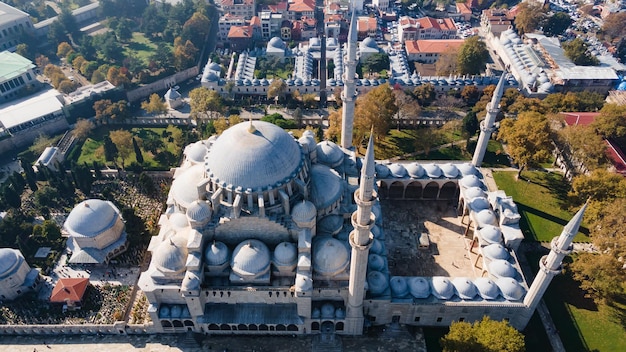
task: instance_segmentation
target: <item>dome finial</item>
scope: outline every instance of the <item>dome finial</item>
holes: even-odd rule
[[[252,122],[252,117],[250,117],[249,120],[250,124],[248,130],[249,133],[255,133],[257,131],[255,127]]]

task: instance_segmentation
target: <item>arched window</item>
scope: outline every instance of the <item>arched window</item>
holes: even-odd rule
[[[230,331],[231,329],[230,325],[226,324],[221,324],[220,326],[220,330],[223,330]]]
[[[173,320],[173,326],[177,328],[179,327],[183,327],[183,325],[181,321],[179,320]]]
[[[404,186],[402,182],[396,181],[391,184],[389,188],[389,192],[388,197],[391,199],[403,199],[404,197]]]
[[[286,331],[286,326],[282,324],[277,324],[276,327],[276,331]]]
[[[172,324],[167,320],[161,320],[161,324],[163,328],[171,328],[172,326]]]
[[[344,329],[344,323],[342,322],[338,322],[335,327],[337,331],[343,331]]]
[[[435,182],[429,182],[425,187],[423,193],[423,198],[426,199],[436,199],[438,194],[439,188],[438,184]]]
[[[415,181],[408,184],[405,191],[405,199],[420,199],[422,196],[422,186],[420,182],[416,181]]]
[[[189,327],[194,327],[194,325],[193,321],[189,320],[184,320],[184,326]]]
[[[209,324],[208,329],[211,330],[220,330],[220,329],[219,325],[215,324]]]
[[[259,330],[262,331],[267,331],[269,330],[267,325],[265,324],[260,324],[259,326]]]
[[[457,184],[453,182],[447,182],[442,186],[440,191],[439,192],[439,199],[446,200],[454,199],[458,198],[458,191]]]
[[[287,331],[299,331],[298,327],[297,326],[293,324],[289,324],[287,327]]]
[[[238,330],[248,330],[248,326],[244,324],[238,324],[237,329]]]
[[[258,329],[257,325],[255,324],[249,324],[248,326],[248,330],[253,331],[257,331]]]
[[[312,322],[311,326],[311,330],[314,331],[319,331],[320,327],[320,326],[319,322]]]

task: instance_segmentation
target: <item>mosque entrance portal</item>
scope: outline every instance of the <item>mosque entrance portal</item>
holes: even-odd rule
[[[324,333],[334,333],[335,331],[335,327],[333,322],[329,321],[326,321],[322,323],[321,328],[321,332]]]

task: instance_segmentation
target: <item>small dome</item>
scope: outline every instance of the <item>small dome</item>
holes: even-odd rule
[[[159,309],[159,318],[170,318],[171,316],[171,311],[169,306],[167,305],[161,305]]]
[[[512,278],[516,276],[517,272],[515,268],[506,260],[493,260],[488,266],[490,274],[495,276],[499,278],[505,277]]]
[[[110,202],[97,199],[88,199],[76,205],[70,213],[63,226],[70,231],[73,236],[94,237],[103,232],[113,227],[119,216],[117,208]]]
[[[442,171],[438,165],[431,163],[427,164],[424,164],[423,167],[426,173],[429,178],[437,178],[441,177],[442,173]]]
[[[461,180],[461,184],[466,188],[476,187],[483,188],[483,184],[481,180],[475,175],[466,175],[468,176],[464,176]]]
[[[255,276],[263,273],[269,268],[270,262],[270,252],[266,245],[261,241],[254,239],[250,239],[244,241],[237,246],[233,252],[231,263],[232,271],[241,276]]]
[[[208,203],[204,201],[197,200],[192,202],[188,208],[186,213],[189,220],[197,222],[202,222],[207,220],[212,217],[212,212],[211,208]]]
[[[376,164],[375,167],[376,174],[377,178],[382,178],[380,179],[388,178],[390,174],[390,170],[389,169],[386,165],[380,164]]]
[[[382,256],[381,256],[377,254],[370,254],[368,257],[368,269],[371,271],[381,271],[384,269],[385,265],[385,261]]]
[[[311,198],[317,209],[324,209],[334,204],[343,194],[343,189],[340,176],[336,171],[325,165],[318,164],[314,164],[311,169]]]
[[[212,82],[217,82],[219,79],[218,75],[216,73],[212,72],[208,72],[204,77],[205,81]]]
[[[436,298],[446,300],[451,298],[454,294],[454,287],[451,282],[447,277],[436,276],[432,278],[431,286],[432,288],[431,292]]]
[[[164,99],[169,100],[175,100],[180,98],[181,96],[181,95],[176,89],[170,88],[166,93],[164,96]]]
[[[333,276],[345,270],[349,264],[349,254],[345,245],[338,240],[331,237],[318,237],[313,246],[313,269],[319,274],[327,276]]]
[[[313,150],[317,147],[314,136],[307,134],[303,134],[298,140],[298,141],[303,147],[308,152],[314,151]]]
[[[367,276],[367,280],[369,291],[372,295],[379,295],[384,293],[389,286],[388,280],[385,275],[378,271],[371,271]]]
[[[282,242],[275,247],[274,254],[274,264],[282,266],[290,266],[296,264],[297,258],[297,250],[296,246],[292,243],[288,242]]]
[[[457,178],[459,174],[459,171],[455,165],[451,163],[447,163],[440,166],[441,169],[444,175],[444,177],[449,178]]]
[[[187,159],[195,163],[200,163],[204,162],[204,158],[208,150],[205,144],[201,141],[192,144],[185,147],[184,153]]]
[[[329,233],[334,235],[340,232],[343,226],[344,221],[342,216],[334,214],[332,214],[324,217],[318,221],[317,226],[317,231],[324,233]]]
[[[463,193],[466,200],[468,201],[474,198],[479,197],[485,197],[486,193],[479,187],[473,187],[465,189]]]
[[[404,166],[400,164],[395,163],[388,166],[388,167],[392,176],[396,178],[403,178],[407,176],[407,171],[404,167]]]
[[[297,276],[295,283],[296,290],[300,292],[304,291],[308,291],[312,290],[313,286],[313,283],[310,277],[306,276]],[[315,315],[315,308],[313,311],[313,315]],[[319,314],[319,310],[318,309],[318,314]],[[318,316],[319,319],[319,315]]]
[[[187,217],[185,214],[179,213],[175,213],[169,216],[169,222],[174,229],[179,230],[185,228],[189,226],[189,222]]]
[[[373,226],[372,227],[370,231],[374,237],[375,238],[381,240],[381,241],[385,239],[384,233],[379,226],[375,225]]]
[[[376,42],[373,38],[369,37],[367,37],[362,41],[361,46],[364,47],[375,49],[379,48]]]
[[[495,214],[492,210],[488,209],[485,209],[481,210],[476,213],[476,217],[478,224],[478,228],[484,227],[488,225],[493,225],[497,224],[497,220]]]
[[[223,243],[218,241],[214,241],[214,242],[208,245],[205,251],[205,260],[208,265],[215,266],[219,266],[225,264],[230,258],[230,251],[227,246]]]
[[[499,289],[497,285],[490,279],[485,277],[481,277],[474,280],[474,284],[478,290],[478,292],[483,299],[492,300],[496,299],[499,295]]]
[[[491,244],[497,243],[501,243],[502,241],[502,235],[501,231],[498,227],[490,225],[486,226],[485,226],[479,230],[478,230],[482,238],[487,242]]]
[[[326,165],[330,167],[335,167],[341,164],[344,158],[344,154],[340,147],[336,144],[331,141],[326,140],[321,142],[316,145],[318,162]]]
[[[0,248],[0,277],[4,276],[4,274],[10,273],[20,262],[20,255],[18,251],[14,249],[8,248]]]
[[[320,319],[321,317],[321,310],[319,308],[315,307],[316,308],[313,308],[311,317],[313,318],[311,319]]]
[[[186,245],[187,241],[186,236],[181,234],[177,234],[165,240],[158,246],[153,254],[152,262],[161,273],[180,273],[186,270],[186,262],[188,253]]]
[[[372,245],[371,249],[370,247],[370,252],[376,254],[380,255],[384,255],[384,245],[382,241],[383,240],[374,239]]]
[[[172,184],[170,193],[176,202],[176,203],[185,208],[189,207],[192,202],[198,199],[198,191],[195,186],[204,178],[204,165],[200,164],[197,164],[183,171],[183,173],[177,176],[174,180]]]
[[[344,319],[346,314],[344,309],[340,307],[337,307],[335,311],[335,318],[340,319]]]
[[[507,250],[502,245],[498,243],[494,243],[484,247],[481,250],[484,256],[490,259],[495,260],[506,260],[509,258],[509,254]]]
[[[478,294],[478,290],[474,284],[469,278],[462,277],[458,277],[452,280],[452,282],[457,294],[461,299],[465,299],[469,300],[474,298]]]
[[[497,286],[498,286],[503,297],[508,300],[515,301],[522,299],[525,293],[525,289],[519,282],[514,279],[510,278],[501,278],[496,281]]]
[[[216,63],[217,62],[213,62],[208,65],[208,69],[212,70],[213,71],[217,71],[217,72],[221,71],[221,67],[220,64]]]
[[[172,305],[170,312],[171,319],[172,318],[180,318],[182,315],[182,307],[179,305]]]
[[[333,304],[331,303],[326,303],[322,305],[321,310],[321,315],[322,319],[330,319],[335,317],[335,308]]]
[[[425,172],[423,168],[420,164],[416,163],[412,163],[404,166],[408,174],[411,178],[421,178],[424,176]]]
[[[412,277],[408,279],[408,285],[411,295],[416,298],[427,298],[430,294],[430,286],[428,282],[425,278],[421,277]]]
[[[268,46],[279,49],[283,49],[285,48],[285,44],[283,40],[281,38],[277,37],[272,37],[274,38],[271,38],[268,44]]]
[[[317,214],[317,210],[314,204],[309,201],[304,200],[298,203],[293,207],[291,215],[294,222],[299,223],[307,223],[312,221],[316,218]]]
[[[476,197],[468,201],[468,207],[472,210],[476,212],[486,209],[489,209],[490,207],[489,201],[484,197]]]
[[[395,297],[399,298],[403,298],[409,295],[409,290],[406,279],[407,278],[399,276],[395,276],[390,279],[389,285],[391,288],[392,296]]]

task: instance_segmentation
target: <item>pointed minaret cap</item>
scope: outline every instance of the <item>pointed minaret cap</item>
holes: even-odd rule
[[[352,9],[351,19],[348,36],[348,41],[354,43],[358,41],[357,33],[357,29],[356,12],[354,1],[351,1]]]
[[[580,226],[582,222],[584,213],[588,205],[589,201],[587,201],[579,210],[568,223],[564,228],[562,232],[562,234],[566,234],[568,236],[575,236],[578,232]]]
[[[494,91],[491,102],[491,108],[494,109],[498,108],[499,103],[503,95],[505,82],[505,78],[507,74],[507,73],[506,69],[502,74],[498,83],[495,90]]]
[[[252,134],[256,132],[257,131],[255,127],[252,122],[252,118],[250,116],[249,122],[250,124],[248,128],[248,132]]]
[[[375,171],[374,145],[374,130],[372,125],[367,149],[364,158],[362,169],[362,173],[368,176],[373,176]]]

